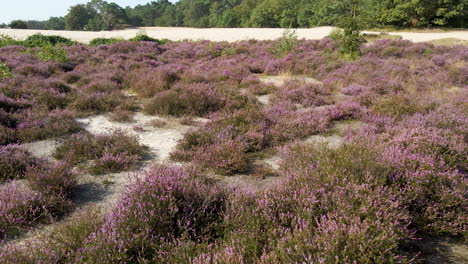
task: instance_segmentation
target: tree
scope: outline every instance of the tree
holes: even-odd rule
[[[90,19],[92,19],[96,16],[96,12],[92,9],[88,8],[87,6],[83,4],[79,4],[79,5],[72,6],[69,10],[68,14],[66,15],[65,20],[66,29],[69,30],[84,30]]]
[[[433,25],[440,26],[464,26],[464,24],[467,19],[467,12],[468,2],[465,0],[419,0],[415,1],[407,0],[400,0],[396,1],[392,0],[386,0],[382,1],[378,0],[373,0],[374,4],[380,6],[379,15],[379,21],[383,24],[389,24],[399,26],[411,26],[415,27],[420,26],[429,26]]]
[[[9,25],[10,28],[17,29],[27,29],[28,27],[26,21],[20,20],[13,20]]]
[[[210,4],[209,0],[194,0],[190,1],[180,2],[183,3],[183,22],[185,26],[200,27],[208,27],[209,23],[209,18]]]
[[[87,4],[87,8],[94,11],[95,15],[94,18],[90,19],[88,23],[85,28],[88,30],[111,30],[128,23],[128,18],[125,10],[118,5],[114,3],[109,3],[105,1],[99,0],[92,0]]]
[[[341,27],[343,30],[339,40],[340,48],[340,52],[348,58],[353,59],[360,54],[360,29],[364,28],[365,14],[364,8],[365,10],[364,0],[342,0],[344,1],[339,1],[340,7],[344,12],[337,22],[337,26]]]
[[[64,30],[65,28],[65,18],[63,17],[51,17],[44,23],[46,24],[46,28],[50,30]]]

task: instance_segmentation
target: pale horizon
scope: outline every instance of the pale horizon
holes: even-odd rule
[[[66,15],[70,7],[77,4],[81,4],[89,2],[89,0],[45,0],[41,1],[33,0],[21,0],[13,1],[1,0],[0,19],[0,23],[9,23],[13,20],[46,20],[51,17],[58,17]],[[109,0],[106,2],[113,2],[118,4],[123,7],[129,6],[133,7],[137,5],[152,2],[152,0]],[[177,2],[177,0],[168,0],[171,2]]]

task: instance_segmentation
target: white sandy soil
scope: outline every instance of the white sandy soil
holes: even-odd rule
[[[31,35],[39,33],[46,35],[60,35],[80,42],[87,43],[92,39],[101,37],[110,38],[119,38],[128,39],[133,37],[139,33],[144,33],[151,37],[159,39],[168,39],[173,41],[188,40],[198,40],[227,41],[232,42],[251,39],[262,40],[273,40],[281,37],[284,29],[278,28],[197,28],[175,27],[144,27],[122,30],[93,32],[77,31],[32,30],[10,29],[0,29],[0,34],[4,34],[21,40]],[[452,31],[450,32],[434,32],[426,33],[404,32],[389,32],[390,35],[398,35],[405,39],[415,42],[421,42],[449,38],[455,38],[463,40],[468,40],[468,31]],[[329,35],[334,27],[315,27],[317,28],[297,29],[297,34],[300,39],[321,39]],[[380,33],[367,31],[363,33]]]
[[[148,146],[150,153],[156,156],[155,160],[160,162],[164,161],[168,161],[169,155],[176,147],[178,140],[182,139],[183,135],[189,128],[188,126],[172,126],[160,128],[155,128],[150,125],[151,120],[163,119],[157,117],[145,115],[141,113],[136,113],[134,117],[135,122],[128,123],[113,122],[103,115],[94,116],[85,118],[77,119],[83,128],[92,134],[96,134],[108,132],[118,129],[138,136],[141,144]]]

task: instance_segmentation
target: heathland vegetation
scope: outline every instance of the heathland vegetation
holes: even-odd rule
[[[345,30],[321,40],[299,40],[291,30],[275,41],[208,42],[161,42],[142,35],[131,41],[100,39],[87,46],[58,37],[34,36],[20,42],[7,37],[0,38],[0,240],[0,263],[351,263],[416,263],[425,258],[417,241],[442,237],[466,243],[468,216],[466,210],[468,136],[468,48],[464,46],[446,46],[387,39],[364,44],[359,37],[357,20],[347,15],[342,19]],[[78,120],[103,115],[118,122],[131,124],[134,116],[143,114],[188,127],[167,161],[152,157],[137,135],[171,124],[154,119],[151,127],[133,127],[132,131],[109,131],[97,133],[86,130]],[[98,179],[103,176],[132,170],[132,180],[115,202],[102,211],[90,203],[78,203],[83,177]],[[41,158],[26,150],[25,145],[53,139],[58,143],[49,157]],[[21,236],[39,226],[48,226],[44,233],[23,242]],[[435,20],[418,15],[420,23],[435,24]],[[266,83],[265,77],[283,79],[281,83]],[[171,8],[200,1],[182,1]],[[248,8],[254,15],[266,8]],[[152,159],[160,163],[147,164]],[[282,19],[270,14],[271,19]]]
[[[9,27],[21,29],[86,30],[93,31],[119,29],[129,27],[153,26],[216,27],[299,27],[304,28],[328,25],[335,26],[337,19],[349,13],[349,4],[356,4],[360,6],[366,27],[453,27],[464,28],[468,19],[468,7],[465,0],[431,0],[421,1],[403,0],[399,1],[387,0],[182,0],[172,3],[167,0],[152,1],[147,4],[124,8],[114,3],[100,0],[93,0],[86,4],[80,4],[70,7],[68,13],[62,17],[52,17],[45,21],[32,20],[28,21],[15,20],[10,23]]]

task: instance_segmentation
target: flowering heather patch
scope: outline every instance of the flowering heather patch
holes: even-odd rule
[[[199,116],[203,116],[216,111],[223,107],[224,103],[224,99],[219,95],[216,92],[213,85],[203,84],[188,84],[180,83],[174,85],[171,90],[163,91],[158,93],[146,103],[144,110],[149,114],[154,114],[178,116],[186,115]]]
[[[0,146],[0,182],[2,182],[13,179],[19,179],[24,178],[27,167],[42,164],[42,162],[34,157],[17,145],[7,145],[5,146]]]
[[[79,249],[83,247],[84,243],[89,235],[97,230],[102,224],[102,218],[99,208],[93,206],[80,209],[70,218],[51,227],[50,231],[47,235],[38,237],[38,241],[31,243],[26,243],[22,245],[14,244],[2,245],[2,251],[0,251],[0,263],[4,264],[13,263],[72,263],[77,256]]]
[[[271,103],[275,104],[284,103],[288,103],[299,104],[305,107],[318,106],[327,104],[331,103],[331,99],[328,97],[331,95],[331,91],[325,87],[320,84],[314,84],[296,81],[291,81],[286,83],[283,87],[276,92],[274,97],[271,99]]]
[[[79,257],[78,263],[125,263],[137,258],[141,261],[147,261],[164,262],[177,247],[177,239],[201,243],[217,236],[217,231],[221,228],[222,214],[224,207],[224,191],[206,183],[200,178],[196,177],[197,172],[187,168],[173,167],[155,167],[147,172],[144,178],[137,178],[136,182],[128,188],[117,206],[107,217],[102,227],[90,236]]]
[[[203,147],[198,150],[194,155],[194,162],[202,166],[202,167],[212,169],[221,174],[229,174],[246,172],[249,168],[249,159],[245,154],[246,150],[246,146],[240,141],[228,140],[228,141]]]
[[[71,235],[42,247],[49,249],[36,251],[25,245],[25,250],[32,253],[23,258],[22,253],[0,254],[0,263],[147,263],[410,263],[419,259],[406,243],[414,236],[451,236],[466,239],[468,221],[466,212],[467,134],[467,74],[468,48],[463,46],[445,47],[399,40],[381,40],[361,48],[362,56],[353,61],[345,61],[340,58],[335,40],[327,38],[319,41],[298,40],[297,47],[280,59],[271,52],[278,41],[242,41],[234,43],[216,43],[205,41],[165,43],[124,42],[96,47],[77,45],[65,47],[69,63],[39,61],[22,47],[11,46],[0,48],[0,64],[7,65],[11,74],[0,80],[0,144],[4,145],[67,135],[80,132],[74,117],[102,113],[129,117],[142,106],[148,114],[178,116],[181,122],[195,127],[184,135],[170,158],[192,163],[197,170],[181,167],[157,167],[138,176],[103,222],[78,221],[76,228],[67,228]],[[136,137],[118,132],[101,135],[74,134],[56,149],[55,156],[69,164],[46,164],[40,161],[25,162],[29,156],[20,151],[3,159],[6,167],[28,180],[24,187],[19,180],[10,191],[1,187],[3,197],[17,196],[29,206],[18,208],[10,202],[4,219],[10,219],[2,236],[8,236],[47,217],[63,214],[70,204],[67,197],[76,179],[67,166],[82,164],[95,174],[131,169],[146,153]],[[282,155],[279,177],[280,183],[261,190],[222,187],[204,179],[203,170],[227,175],[238,173],[263,174],[262,169],[255,170],[255,158],[270,148],[280,148]],[[290,82],[281,87],[261,84],[257,74],[280,74],[311,76],[321,81],[322,85]],[[327,136],[338,131],[344,134],[343,144],[337,147],[300,144],[312,135]],[[343,121],[358,120],[364,127],[341,131]],[[269,94],[268,104],[262,105],[256,96]],[[206,122],[190,122],[195,116],[207,118]],[[141,126],[135,126],[135,132],[141,132]]]
[[[44,164],[37,166],[29,166],[26,172],[25,176],[31,189],[45,195],[65,196],[66,197],[70,196],[72,188],[77,184],[76,174],[72,173],[69,165],[64,163],[56,163],[54,164]]]
[[[57,217],[61,216],[69,210],[71,203],[67,198],[59,194],[43,193],[34,191],[23,184],[13,181],[0,186],[0,239],[15,237],[18,233],[40,222],[48,222]]]
[[[28,189],[14,182],[11,182],[4,185],[0,186],[0,239],[3,239],[9,235],[15,235],[21,228],[32,224],[38,221],[43,217],[46,210],[44,207],[44,198],[43,196]]]
[[[95,136],[88,134],[77,134],[64,141],[54,152],[54,157],[58,159],[63,160],[71,165],[75,165],[88,160],[95,160],[94,164],[90,167],[90,171],[95,174],[99,174],[107,172],[115,172],[129,169],[142,159],[145,154],[145,147],[140,145],[137,136],[130,135],[118,130],[110,133],[100,134]]]

